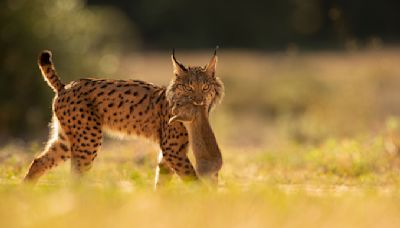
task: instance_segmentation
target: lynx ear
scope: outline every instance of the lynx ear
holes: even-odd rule
[[[188,71],[187,70],[183,65],[176,60],[175,55],[175,49],[173,49],[171,59],[172,59],[173,67],[173,71],[176,76],[180,76],[184,74],[184,73]]]
[[[206,67],[205,71],[208,76],[213,77],[215,76],[217,61],[217,53],[218,45],[215,49],[214,53],[210,61]]]

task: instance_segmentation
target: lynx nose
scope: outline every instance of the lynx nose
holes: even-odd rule
[[[200,106],[204,104],[204,100],[203,96],[199,95],[200,94],[196,94],[192,96],[191,99],[194,105],[196,105]]]

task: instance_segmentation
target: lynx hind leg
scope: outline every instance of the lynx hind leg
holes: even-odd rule
[[[82,123],[80,129],[75,129],[74,133],[71,137],[72,144],[71,147],[71,172],[77,176],[80,176],[90,170],[92,166],[93,162],[97,156],[97,152],[100,147],[102,143],[102,133],[100,121],[98,121],[96,117],[92,117],[92,119]]]
[[[100,146],[82,146],[82,144],[73,144],[71,148],[72,152],[71,163],[71,171],[74,175],[78,177],[81,176],[91,169],[92,167],[93,162],[97,156],[97,152],[99,147],[100,147],[101,142],[101,138],[100,140],[96,141],[95,140],[93,144],[97,144]]]
[[[25,182],[36,182],[39,178],[41,176],[47,171],[70,158],[71,156],[71,145],[69,140],[60,126],[57,120],[54,117],[53,124],[52,135],[48,142],[46,147],[42,154],[35,158],[31,164],[28,172],[24,179]]]

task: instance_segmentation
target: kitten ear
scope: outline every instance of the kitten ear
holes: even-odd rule
[[[170,124],[174,122],[186,122],[190,121],[190,120],[179,115],[174,115],[176,116],[171,117],[168,122],[168,124]]]
[[[208,76],[213,77],[215,76],[217,61],[218,60],[217,55],[217,53],[218,45],[215,49],[214,53],[210,61],[206,67],[205,71]]]
[[[173,71],[176,76],[180,76],[184,74],[184,73],[188,71],[187,70],[183,65],[176,60],[175,55],[175,49],[173,49],[171,57],[173,65]]]
[[[170,124],[176,121],[179,121],[180,117],[181,116],[176,115],[172,117],[171,117],[168,122],[168,124]]]

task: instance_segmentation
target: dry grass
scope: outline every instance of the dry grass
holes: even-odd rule
[[[22,152],[23,148],[4,148],[0,154],[13,153],[2,161],[0,193],[2,200],[0,207],[0,227],[130,227],[134,226],[157,227],[345,227],[397,227],[400,223],[398,216],[400,212],[400,184],[399,171],[385,151],[379,137],[365,144],[350,140],[336,141],[328,141],[321,146],[307,147],[300,146],[283,148],[279,151],[252,150],[224,147],[225,164],[221,173],[221,184],[217,191],[209,190],[197,185],[185,185],[175,178],[171,184],[156,192],[152,191],[156,151],[153,145],[136,141],[119,144],[107,141],[94,167],[88,175],[78,184],[69,177],[69,164],[63,165],[45,176],[35,188],[19,184],[32,156]]]

